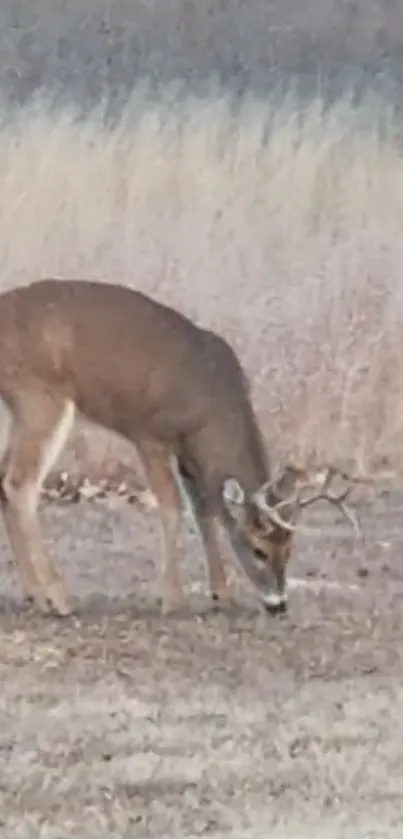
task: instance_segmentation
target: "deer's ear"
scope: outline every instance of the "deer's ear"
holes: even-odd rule
[[[224,482],[222,489],[222,496],[225,507],[231,518],[239,523],[243,520],[245,508],[245,493],[242,487],[235,478],[227,478]]]
[[[235,478],[226,478],[223,485],[222,492],[223,498],[226,504],[237,505],[244,505],[245,501],[245,494],[243,489],[239,483]]]

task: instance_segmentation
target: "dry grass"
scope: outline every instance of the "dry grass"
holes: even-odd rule
[[[234,343],[252,376],[267,439],[280,452],[317,450],[320,456],[356,461],[360,469],[371,469],[387,461],[398,467],[403,446],[402,269],[403,168],[397,133],[386,112],[377,116],[365,104],[355,112],[347,99],[326,111],[318,99],[302,112],[290,99],[279,109],[249,96],[238,106],[222,98],[151,101],[139,86],[115,127],[106,129],[99,111],[80,121],[71,109],[56,113],[45,99],[21,111],[0,129],[0,248],[2,288],[42,275],[87,276],[127,282],[176,305],[200,321],[224,332]]]

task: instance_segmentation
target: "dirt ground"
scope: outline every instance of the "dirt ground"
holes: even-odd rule
[[[24,839],[183,837],[208,836],[212,839],[275,839],[399,837],[403,826],[403,691],[402,668],[403,636],[403,492],[393,489],[363,495],[356,504],[365,534],[365,545],[357,540],[335,511],[319,508],[305,521],[311,531],[299,535],[291,568],[290,612],[286,618],[269,619],[256,609],[250,594],[240,581],[238,605],[225,613],[213,611],[205,594],[201,550],[190,521],[186,527],[183,565],[190,591],[190,613],[163,619],[158,610],[159,532],[155,510],[90,502],[44,505],[42,515],[47,539],[55,544],[64,574],[77,600],[77,617],[65,620],[44,619],[22,606],[4,532],[0,529],[2,589],[0,620],[0,836]]]

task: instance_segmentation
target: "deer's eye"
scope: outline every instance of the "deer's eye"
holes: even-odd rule
[[[267,557],[265,553],[260,549],[259,548],[255,548],[254,550],[254,554],[255,556],[258,560],[266,563],[267,561]]]

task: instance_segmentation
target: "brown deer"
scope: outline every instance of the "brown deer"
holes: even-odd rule
[[[242,569],[252,583],[260,602],[272,613],[286,611],[286,568],[298,511],[315,498],[302,499],[302,489],[309,481],[306,473],[290,467],[276,480],[271,480],[267,454],[251,402],[248,380],[234,351],[222,337],[194,324],[182,314],[140,293],[118,285],[86,281],[46,279],[0,294],[0,395],[12,414],[11,434],[2,465],[1,501],[5,524],[25,595],[42,611],[66,615],[72,611],[65,586],[42,541],[37,510],[42,485],[70,436],[77,413],[133,442],[143,462],[150,486],[158,501],[164,534],[163,609],[165,613],[180,605],[184,597],[179,573],[176,546],[181,516],[181,497],[173,466],[177,466],[190,499],[206,552],[211,594],[214,599],[228,598],[230,591],[220,554],[216,528],[219,521],[224,525]],[[346,495],[335,497],[328,495],[329,472],[318,495],[341,506]]]

